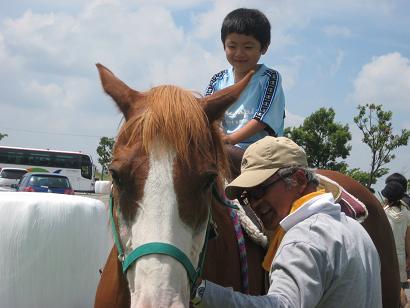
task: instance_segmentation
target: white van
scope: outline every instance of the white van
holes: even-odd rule
[[[6,167],[8,168],[2,168],[0,171],[0,187],[11,187],[12,184],[18,184],[21,178],[27,171],[26,169],[18,168],[10,168]]]

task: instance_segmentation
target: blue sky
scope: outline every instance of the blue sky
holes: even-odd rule
[[[239,7],[251,7],[261,9],[270,19],[272,27],[272,39],[271,46],[261,62],[280,71],[283,78],[287,111],[286,126],[300,125],[303,119],[321,107],[333,107],[336,112],[336,121],[349,125],[353,135],[351,155],[347,161],[351,167],[370,168],[370,151],[361,141],[361,136],[352,119],[357,113],[357,105],[371,102],[383,105],[384,109],[393,111],[393,121],[396,132],[403,128],[410,129],[410,19],[408,15],[410,5],[409,1],[365,0],[330,1],[326,0],[298,1],[255,0],[251,1],[229,0],[225,1],[185,0],[176,1],[154,0],[127,1],[105,0],[89,1],[69,0],[0,2],[0,106],[0,132],[9,134],[0,143],[4,145],[81,151],[92,154],[97,162],[95,150],[101,136],[115,137],[121,117],[110,99],[103,94],[94,64],[99,62],[110,68],[119,77],[138,90],[145,90],[159,84],[174,84],[203,93],[212,74],[227,67],[219,35],[223,17],[230,11]],[[387,166],[394,172],[401,172],[410,178],[409,146],[396,150],[397,158]],[[382,179],[375,188],[382,187]]]

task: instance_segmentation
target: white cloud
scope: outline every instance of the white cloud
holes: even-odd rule
[[[57,54],[62,46],[65,46],[64,42],[66,37],[69,35],[75,25],[75,20],[71,17],[67,15],[50,13],[44,14],[36,14],[29,10],[28,9],[19,19],[9,19],[4,22],[4,35],[10,47],[18,49],[18,52],[28,55],[36,55],[36,52],[42,53],[45,56]]]
[[[63,90],[59,85],[51,83],[49,84],[39,84],[38,81],[34,80],[32,82],[28,84],[28,89],[27,89],[30,94],[37,93],[40,97],[39,101],[40,100],[45,100],[49,103],[52,104],[60,101],[60,99],[63,94]],[[42,106],[47,109],[47,107],[46,103]]]
[[[193,7],[194,7],[205,2],[210,2],[206,0],[175,0],[171,1],[167,0],[138,0],[134,2],[139,6],[148,5],[156,5],[165,7],[173,9],[187,9]],[[131,3],[135,1],[130,1]]]
[[[218,38],[220,41],[220,29],[223,20],[226,15],[235,8],[240,7],[238,0],[232,1],[221,1],[215,2],[210,6],[210,10],[205,11],[200,13],[195,16],[193,22],[195,27],[192,32],[194,37],[201,39]]]
[[[51,84],[61,87],[66,86],[65,78],[78,78],[79,83],[85,75],[97,85],[96,80],[97,75],[94,63],[101,62],[126,77],[136,78],[142,87],[162,80],[152,80],[153,76],[158,76],[160,69],[175,60],[183,49],[184,56],[189,58],[191,63],[200,50],[199,46],[194,44],[188,44],[193,50],[189,52],[187,45],[187,38],[182,29],[176,26],[170,11],[160,7],[144,6],[135,11],[128,10],[115,3],[95,2],[87,7],[82,14],[70,16],[65,14],[36,14],[29,10],[17,19],[9,19],[5,21],[0,29],[0,66],[9,68],[8,74],[13,74],[19,68],[19,82],[13,86],[26,88],[27,99],[31,99],[30,91],[41,92]],[[10,60],[19,61],[11,66]],[[178,67],[173,68],[181,74]]]
[[[410,60],[396,52],[383,55],[378,57],[374,57],[371,62],[363,66],[354,82],[354,90],[353,97],[354,101],[360,104],[372,103],[381,104],[385,106],[387,110],[395,109],[399,110],[410,111]]]

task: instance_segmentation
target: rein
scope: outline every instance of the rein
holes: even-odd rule
[[[213,195],[218,202],[227,207],[232,209],[239,210],[239,207],[235,204],[232,202],[227,202],[222,198],[221,197],[218,193],[216,189],[216,185],[214,184],[212,184],[212,191]]]
[[[127,255],[126,256],[121,244],[119,235],[117,231],[114,219],[114,200],[113,195],[111,192],[109,204],[110,216],[109,215],[114,242],[117,248],[118,254],[118,258],[122,265],[122,270],[124,274],[130,266],[141,257],[152,254],[163,254],[172,257],[182,264],[187,272],[191,287],[191,293],[195,291],[195,283],[202,274],[203,268],[210,232],[213,227],[211,207],[209,209],[208,219],[204,244],[199,257],[198,265],[196,269],[186,254],[177,247],[168,243],[156,242],[147,243],[135,248],[132,252]],[[225,202],[219,195],[213,182],[212,187],[212,194],[218,202],[232,209],[239,209],[235,204]]]

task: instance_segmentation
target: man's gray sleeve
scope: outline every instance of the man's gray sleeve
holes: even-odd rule
[[[326,254],[305,243],[290,243],[282,246],[274,261],[270,278],[271,280],[271,285],[267,295],[261,296],[252,296],[243,294],[239,292],[235,292],[230,288],[224,288],[207,281],[205,290],[202,302],[205,307],[224,307],[222,308],[234,307],[313,307],[317,305],[323,294],[323,286],[329,278],[325,276],[328,271],[328,262]]]
[[[286,297],[292,307],[316,307],[323,296],[324,290],[329,284],[332,279],[333,268],[330,264],[326,250],[320,250],[307,243],[301,242],[289,242],[281,247],[274,260],[271,270],[270,282],[271,284],[268,292],[274,294],[281,294]]]
[[[206,286],[204,294],[202,300],[202,307],[210,307],[217,308],[221,307],[225,308],[244,307],[250,308],[271,307],[291,307],[285,298],[273,294],[269,294],[264,296],[256,296],[246,295],[242,293],[233,291],[233,288],[225,288],[213,283],[209,281],[206,281]]]

